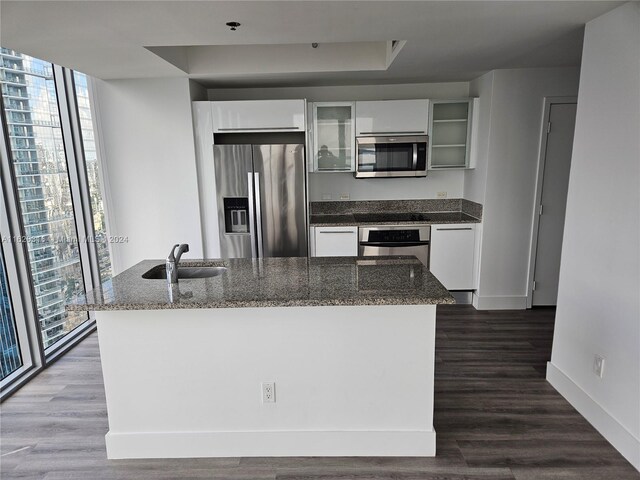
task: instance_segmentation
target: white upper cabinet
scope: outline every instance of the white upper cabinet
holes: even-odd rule
[[[415,100],[394,100],[372,101],[356,101],[356,136],[393,135],[426,135],[428,130],[429,100],[425,99]]]
[[[344,172],[355,171],[355,157],[354,112],[354,102],[318,102],[313,104],[313,126],[311,134],[313,158],[313,171],[320,172]]]
[[[478,114],[478,99],[461,99],[459,100],[432,100],[431,104],[429,136],[429,169],[438,169],[475,168],[474,164],[477,130],[477,124],[474,120]]]
[[[228,101],[212,102],[212,113],[214,133],[250,132],[281,132],[296,131],[305,132],[305,100],[252,100],[248,101]]]

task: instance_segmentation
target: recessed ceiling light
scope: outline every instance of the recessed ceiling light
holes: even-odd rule
[[[232,31],[236,31],[238,26],[242,25],[238,22],[232,21],[231,22],[227,22],[226,25],[231,28],[229,29]]]

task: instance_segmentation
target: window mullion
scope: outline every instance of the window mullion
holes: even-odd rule
[[[70,120],[75,152],[75,167],[78,174],[78,178],[79,182],[78,187],[82,201],[82,209],[81,216],[76,216],[77,219],[81,219],[85,226],[89,241],[87,243],[89,265],[87,269],[91,276],[93,288],[101,285],[101,279],[99,265],[99,258],[97,246],[95,239],[95,231],[93,219],[94,214],[91,202],[91,195],[87,171],[87,167],[78,106],[75,86],[74,73],[71,69],[63,68],[64,73],[67,101],[70,114]]]
[[[80,135],[74,128],[74,120],[77,116],[72,114],[71,101],[75,97],[72,90],[73,84],[67,77],[67,70],[60,66],[54,64],[53,71],[59,108],[62,134],[66,156],[75,221],[78,239],[78,245],[83,276],[85,291],[91,290],[95,284],[93,273],[96,255],[93,242],[87,241],[93,239],[93,227],[91,222],[87,222],[86,215],[87,211],[90,219],[91,212],[86,185],[86,178],[83,173],[84,160],[82,154],[82,145],[78,144],[75,137]]]

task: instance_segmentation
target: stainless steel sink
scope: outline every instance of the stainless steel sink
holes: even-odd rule
[[[178,279],[191,279],[215,277],[223,274],[228,269],[225,267],[198,267],[180,266],[178,269]],[[166,280],[167,276],[165,265],[157,265],[152,268],[143,274],[142,273],[142,278],[147,279],[162,279]]]

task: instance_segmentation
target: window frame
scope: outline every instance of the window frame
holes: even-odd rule
[[[38,327],[38,320],[27,249],[25,243],[10,241],[2,244],[8,288],[11,293],[11,305],[16,327],[16,334],[20,349],[22,365],[0,382],[0,399],[2,401],[45,365],[45,358],[42,340]],[[1,119],[0,152],[0,232],[12,239],[24,235],[19,207],[18,194],[9,147],[9,141],[3,99],[0,94],[0,115]]]
[[[10,298],[23,365],[0,382],[0,402],[7,398],[36,374],[59,358],[85,338],[96,330],[95,314],[88,311],[88,319],[45,350],[40,331],[27,243],[5,242],[3,248],[8,286],[11,292]],[[73,70],[52,64],[54,81],[71,194],[84,288],[88,291],[101,284],[100,277],[98,251],[94,241],[95,235],[86,163]],[[3,100],[0,94],[0,120],[1,125],[0,146],[0,169],[2,176],[0,207],[0,229],[4,235],[14,238],[25,234],[18,194]],[[101,188],[105,214],[109,219],[100,150],[96,144],[98,167],[101,175],[99,188]],[[95,140],[99,144],[97,122],[94,112],[91,78],[87,76],[90,103]]]

